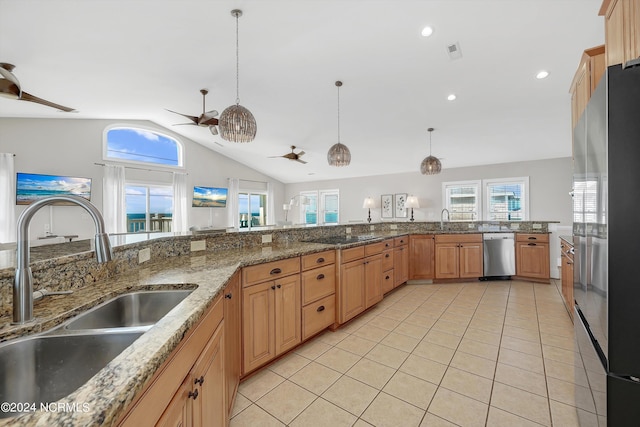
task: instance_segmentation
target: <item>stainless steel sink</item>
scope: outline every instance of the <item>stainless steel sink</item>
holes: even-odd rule
[[[41,403],[53,402],[68,395],[85,383],[126,348],[142,335],[143,331],[138,332],[36,336],[0,344],[0,402],[17,402],[33,404],[39,411]],[[18,415],[18,413],[0,411],[0,419]]]
[[[142,291],[125,294],[109,300],[78,316],[65,324],[64,329],[69,330],[80,330],[152,326],[189,295],[193,290],[165,290],[161,291]]]

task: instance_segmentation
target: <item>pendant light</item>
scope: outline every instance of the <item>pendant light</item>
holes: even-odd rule
[[[239,92],[239,50],[238,21],[240,16],[242,16],[242,11],[238,9],[233,9],[230,14],[236,18],[236,104],[225,109],[220,116],[218,125],[221,137],[227,141],[240,143],[251,142],[255,137],[257,129],[256,121],[252,113],[246,108],[240,105]]]
[[[328,165],[333,166],[340,167],[349,165],[351,160],[351,155],[350,151],[347,146],[340,143],[340,88],[342,85],[342,81],[336,81],[335,84],[338,89],[337,118],[338,138],[338,143],[332,146],[329,150],[327,155]]]
[[[424,159],[421,164],[420,169],[422,174],[427,175],[434,175],[440,173],[442,169],[441,163],[439,159],[431,155],[431,138],[434,128],[428,128],[429,136],[430,152],[429,156]]]

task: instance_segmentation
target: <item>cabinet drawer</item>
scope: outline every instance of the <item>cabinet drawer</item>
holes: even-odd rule
[[[390,269],[383,272],[382,277],[382,289],[384,295],[394,289],[394,269]]]
[[[303,307],[302,320],[302,327],[303,341],[335,323],[335,293],[315,303]]]
[[[396,247],[408,244],[409,240],[408,236],[402,236],[394,238],[394,247]]]
[[[302,304],[305,305],[324,297],[335,293],[335,264],[326,266],[307,271],[302,273]]]
[[[266,281],[275,279],[300,272],[300,257],[296,257],[283,260],[275,261],[249,267],[245,267],[242,271],[243,288],[249,286]]]
[[[378,254],[382,253],[383,250],[385,246],[385,242],[377,242],[379,243],[375,243],[367,244],[365,247],[365,256],[369,256]]]
[[[307,270],[313,268],[319,267],[324,265],[331,264],[335,263],[335,250],[330,250],[322,252],[306,255],[301,257],[302,271]]]
[[[516,233],[516,241],[521,242],[528,242],[549,243],[549,235],[544,233]]]
[[[393,248],[394,244],[394,240],[395,239],[391,238],[383,241],[384,247],[383,245],[383,250],[384,250],[388,249]]]
[[[364,246],[357,246],[357,247],[346,249],[341,249],[341,263],[347,263],[351,261],[359,259],[364,258],[365,251]]]
[[[387,250],[383,251],[382,256],[382,271],[385,271],[393,268],[394,266],[394,253],[392,249]]]
[[[476,233],[470,234],[439,234],[435,235],[435,243],[475,243],[482,242],[482,234]]]

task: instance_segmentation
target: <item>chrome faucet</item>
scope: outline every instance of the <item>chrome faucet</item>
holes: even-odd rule
[[[440,229],[443,230],[444,230],[444,214],[446,211],[447,215],[447,222],[451,221],[450,220],[450,213],[447,208],[443,208],[445,209],[442,209],[441,214]]]
[[[46,198],[35,202],[26,208],[20,216],[17,223],[17,254],[15,276],[13,291],[13,324],[23,324],[33,319],[33,280],[30,266],[29,227],[32,218],[40,208],[58,202],[66,202],[78,205],[86,210],[91,216],[96,227],[95,244],[95,252],[98,263],[104,263],[112,260],[112,252],[109,238],[105,231],[104,219],[98,209],[92,204],[82,197],[70,195],[61,195]]]

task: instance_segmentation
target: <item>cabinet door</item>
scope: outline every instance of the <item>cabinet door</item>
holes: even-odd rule
[[[435,277],[439,279],[444,278],[459,278],[459,249],[457,243],[443,243],[435,245]]]
[[[381,254],[365,258],[365,264],[364,268],[365,272],[365,308],[369,308],[379,302],[383,299],[382,283],[382,255]]]
[[[605,17],[605,34],[606,48],[607,66],[619,64],[623,64],[625,59],[625,34],[624,23],[625,19],[624,14],[624,0],[612,0]]]
[[[408,245],[404,245],[399,247],[394,248],[394,288],[406,282],[408,279],[409,262]]]
[[[517,243],[516,264],[516,273],[518,276],[548,280],[549,278],[549,252],[547,244],[535,243]]]
[[[278,355],[294,347],[301,342],[301,284],[299,275],[295,275],[280,279],[275,281],[275,302],[274,306],[275,316],[275,354]]]
[[[240,279],[239,274],[235,274],[226,288],[224,292],[224,310],[225,364],[227,392],[226,399],[229,414],[231,412],[241,373],[242,356],[241,353],[241,316]]]
[[[264,283],[243,288],[243,372],[247,373],[262,365],[272,359],[275,355],[275,339],[274,335],[275,327],[275,320],[273,308],[273,303],[275,288],[275,282]]]
[[[224,322],[219,326],[192,370],[192,380],[193,394],[197,393],[193,398],[193,427],[224,427],[227,423],[227,412],[224,355]]]
[[[156,424],[156,427],[186,427],[192,425],[192,400],[189,393],[192,391],[192,376],[187,376],[187,377],[176,392],[163,414]]]
[[[349,320],[358,314],[365,310],[365,289],[364,285],[365,281],[364,264],[364,259],[351,262],[341,265],[341,277],[338,296],[339,304],[339,323],[343,323]]]
[[[480,243],[462,243],[459,248],[460,254],[460,277],[464,278],[483,277],[483,245]]]
[[[410,244],[409,249],[409,270],[408,279],[416,280],[423,279],[434,279],[434,235],[412,235],[409,240]]]

